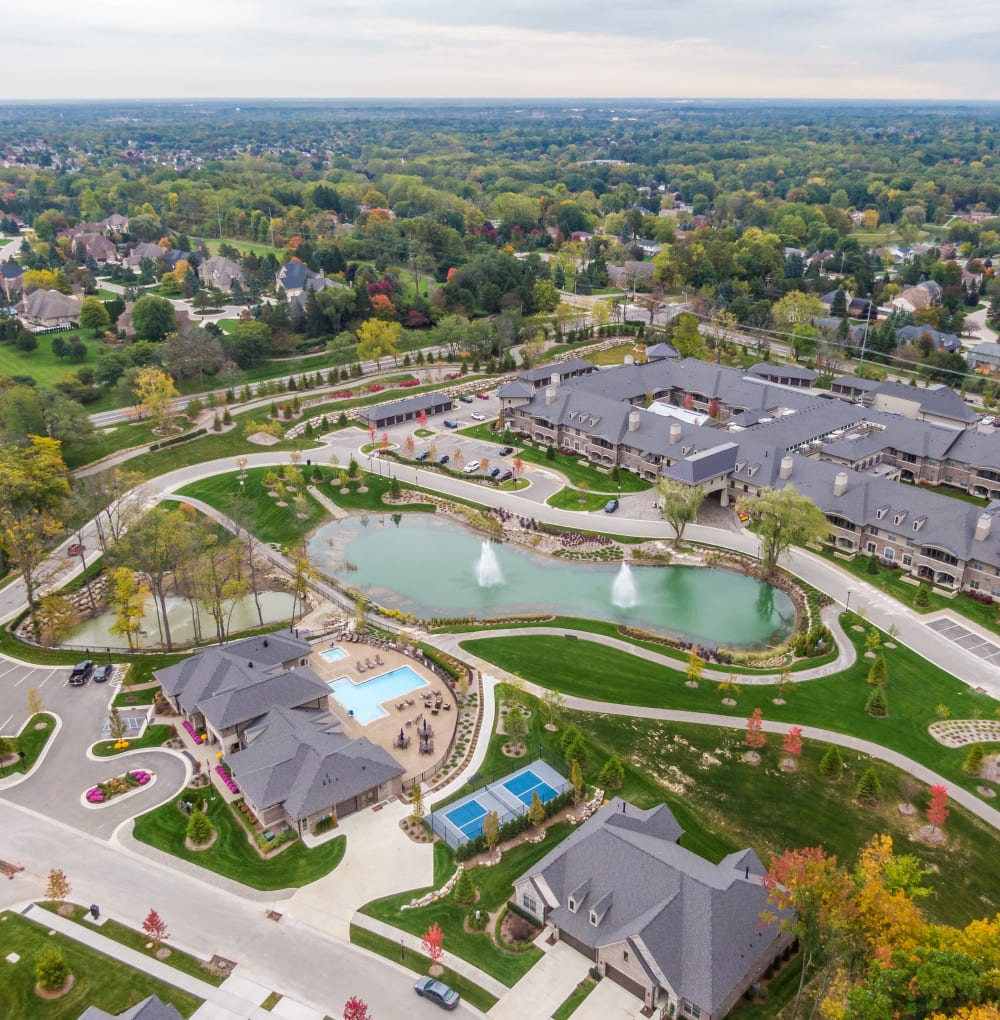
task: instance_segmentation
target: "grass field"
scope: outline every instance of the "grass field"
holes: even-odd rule
[[[212,846],[202,851],[190,851],[185,846],[185,833],[188,817],[177,806],[180,801],[172,800],[136,819],[133,834],[139,840],[184,860],[259,890],[275,890],[300,887],[321,878],[336,868],[342,859],[346,848],[346,838],[339,837],[310,850],[298,840],[269,860],[264,860],[250,844],[246,831],[226,804],[210,792],[197,791],[186,794],[196,805],[207,797],[208,815],[218,832],[218,838]]]
[[[283,254],[283,250],[266,243],[258,243],[240,239],[222,238],[205,239],[206,246],[211,255],[217,255],[222,244],[227,244],[234,248],[243,255],[251,254],[262,255],[272,253],[279,257]]]
[[[53,716],[43,712],[31,717],[14,740],[18,752],[23,755],[16,764],[10,765],[3,770],[3,774],[20,772],[27,773],[37,761],[54,730],[55,720]]]
[[[556,452],[550,460],[545,451],[528,445],[515,451],[514,456],[526,462],[550,468],[563,474],[572,485],[584,485],[593,491],[614,495],[618,493],[632,493],[646,491],[651,488],[650,484],[632,472],[623,470],[619,472],[619,482],[615,482],[610,474],[589,466],[578,458],[567,456]]]
[[[777,687],[753,685],[736,694],[736,706],[726,707],[715,683],[703,680],[697,690],[686,687],[683,671],[669,671],[624,652],[581,640],[570,643],[559,637],[482,638],[463,641],[461,647],[529,681],[563,693],[600,701],[731,715],[739,723],[756,707],[762,707],[765,719],[817,726],[866,739],[906,755],[974,793],[979,782],[961,772],[966,750],[946,748],[931,737],[926,726],[937,719],[936,706],[947,705],[953,718],[993,717],[997,702],[980,694],[902,646],[884,652],[889,675],[887,694],[889,716],[875,719],[863,710],[871,689],[866,682],[871,660],[863,658],[864,637],[848,629],[860,653],[854,667],[830,677],[797,683],[785,695],[786,705],[772,704],[778,693]],[[847,614],[848,624],[858,618]]]
[[[600,510],[605,506],[610,497],[610,493],[592,492],[571,487],[564,487],[546,500],[547,505],[561,509],[588,512]]]
[[[91,1004],[112,1015],[116,1015],[155,993],[164,1003],[174,1005],[184,1018],[191,1016],[202,1002],[196,997],[130,968],[114,959],[59,934],[48,936],[45,928],[15,914],[6,912],[0,915],[0,957],[15,952],[21,957],[16,964],[4,964],[4,980],[0,982],[0,1016],[15,1020],[76,1020]],[[34,970],[40,952],[53,947],[62,954],[75,978],[74,988],[65,996],[55,1001],[43,1001],[34,992],[35,979]]]
[[[79,336],[88,348],[88,358],[81,364],[93,367],[98,359],[97,351],[102,345],[94,339],[94,330],[76,329],[39,336],[37,349],[30,353],[23,353],[9,344],[0,344],[0,376],[13,377],[20,375],[32,377],[38,386],[50,388],[58,381],[82,365],[63,358],[57,358],[52,352],[52,341],[57,336],[67,340],[71,336]]]

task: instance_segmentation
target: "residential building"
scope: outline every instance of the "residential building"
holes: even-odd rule
[[[55,290],[37,289],[23,296],[18,306],[19,318],[27,328],[46,329],[68,328],[77,324],[81,300],[76,295],[67,295]]]
[[[22,281],[24,270],[17,262],[2,262],[0,266],[0,285],[8,302],[12,300],[22,292]]]
[[[933,345],[934,349],[949,352],[961,351],[963,346],[959,337],[953,333],[946,333],[926,325],[907,325],[896,331],[897,344],[911,344],[916,345],[925,340],[929,340]]]
[[[934,281],[925,281],[913,287],[907,288],[900,292],[890,303],[893,308],[912,313],[922,309],[940,306],[943,293],[941,286]]]
[[[659,1015],[706,1020],[721,1020],[792,940],[777,921],[763,922],[760,915],[768,908],[769,894],[762,881],[766,871],[753,849],[734,852],[715,865],[678,844],[684,832],[666,805],[644,810],[616,797],[513,883],[516,908],[554,929],[555,936],[593,962],[599,974],[625,987]]]
[[[143,260],[147,259],[156,262],[165,258],[166,250],[159,245],[148,242],[140,242],[133,246],[125,257],[125,265],[132,270],[138,270]]]
[[[77,1020],[182,1020],[182,1015],[173,1005],[164,1003],[155,995],[151,995],[135,1005],[118,1014],[111,1014],[95,1006],[91,1006],[83,1012]]]
[[[967,354],[967,360],[971,370],[983,374],[1000,374],[1000,343],[994,342],[983,342],[970,349]],[[0,266],[0,272],[4,267]]]
[[[215,287],[224,291],[229,291],[235,282],[242,285],[244,281],[243,270],[239,263],[222,256],[212,256],[202,261],[198,270],[199,278],[206,287]]]

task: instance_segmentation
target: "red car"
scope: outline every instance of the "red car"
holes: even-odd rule
[[[69,546],[67,550],[67,554],[74,557],[82,554],[85,548],[84,544],[77,543]]]
[[[485,400],[489,399],[489,395],[483,392],[475,393],[476,398],[481,400]]]
[[[559,447],[559,453],[565,456],[574,457],[579,456],[579,451],[574,450],[568,447]]]

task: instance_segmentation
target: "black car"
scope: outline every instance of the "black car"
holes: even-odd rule
[[[497,478],[501,474],[502,470],[500,467],[495,467],[490,469],[488,473],[488,477],[493,478]]]
[[[417,454],[415,458],[418,461],[423,461],[428,459],[430,454],[428,450],[424,450]]]
[[[68,683],[72,686],[81,686],[86,684],[88,680],[94,672],[94,664],[92,660],[87,659],[75,665],[71,672]]]
[[[443,454],[437,458],[437,464],[444,465],[448,463],[450,458],[448,454]]]
[[[442,982],[429,977],[422,977],[416,982],[414,989],[418,996],[429,999],[444,1009],[451,1010],[456,1008],[460,1000],[459,994]]]
[[[114,674],[114,668],[113,664],[108,663],[97,668],[94,674],[93,679],[95,683],[103,683],[111,680]]]
[[[507,456],[513,453],[513,447],[505,446],[499,449],[499,456]]]
[[[459,423],[457,421],[450,419],[444,419],[442,423],[444,427],[451,429],[456,429],[459,427]]]

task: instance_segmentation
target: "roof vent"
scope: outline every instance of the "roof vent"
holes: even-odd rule
[[[267,638],[263,638],[263,647],[269,647],[269,642]]]
[[[248,668],[252,669],[253,667],[254,669],[254,665],[252,661],[249,661],[248,664]]]

